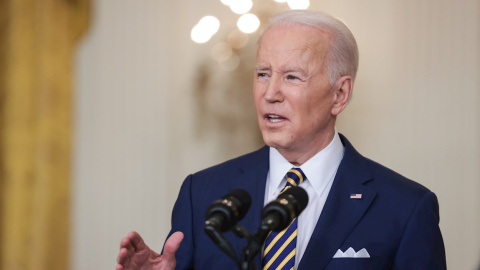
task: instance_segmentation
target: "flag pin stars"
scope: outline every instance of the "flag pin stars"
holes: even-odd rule
[[[350,197],[350,199],[362,199],[362,194],[351,194]]]

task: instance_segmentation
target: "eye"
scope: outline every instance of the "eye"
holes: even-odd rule
[[[261,80],[265,80],[268,79],[269,75],[268,73],[264,72],[257,72],[257,78]]]
[[[293,75],[287,75],[286,79],[289,80],[299,80],[299,78]]]

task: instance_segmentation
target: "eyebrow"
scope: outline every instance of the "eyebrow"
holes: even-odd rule
[[[303,68],[299,67],[291,67],[293,68],[288,68],[283,71],[285,73],[294,72],[298,72],[302,74],[302,75],[306,75],[307,73]]]
[[[293,68],[288,68],[284,70],[281,71],[285,73],[290,72],[299,72],[306,73],[303,68],[299,67],[291,67]],[[268,70],[272,69],[270,67],[262,66],[258,66],[254,69],[259,70]]]
[[[265,66],[258,66],[255,68],[257,72],[258,71],[270,70],[270,68]]]
[[[307,76],[308,73],[302,68],[297,66],[295,67],[294,65],[294,67],[283,69],[285,70],[281,70],[281,73],[286,74],[286,73],[297,72],[301,74],[303,76]],[[271,70],[271,68],[266,66],[257,66],[255,69],[256,72],[260,72],[269,71]]]

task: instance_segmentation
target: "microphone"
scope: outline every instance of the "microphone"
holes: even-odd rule
[[[232,246],[223,235],[223,232],[226,232],[240,220],[244,217],[251,204],[251,197],[245,190],[239,189],[231,191],[219,200],[214,201],[207,210],[206,215],[206,220],[204,230],[206,233],[214,242],[218,247],[239,264],[240,263]]]
[[[231,191],[219,200],[214,201],[207,210],[206,214],[206,218],[205,227],[212,227],[217,230],[221,232],[226,232],[234,225],[245,216],[251,204],[251,196],[244,190],[240,189],[236,189]]]
[[[304,189],[300,187],[291,187],[278,196],[277,198],[266,205],[262,211],[262,222],[256,234],[249,240],[249,244],[243,251],[242,269],[250,269],[249,266],[256,254],[260,252],[262,246],[270,231],[281,231],[288,227],[292,220],[300,215],[300,214],[306,207],[308,203],[308,195]]]
[[[308,195],[304,189],[300,187],[291,187],[278,196],[274,201],[272,201],[265,206],[262,212],[262,227],[267,226],[269,230],[277,231],[281,231],[288,227],[292,220],[300,215],[300,214],[306,207],[308,203]]]

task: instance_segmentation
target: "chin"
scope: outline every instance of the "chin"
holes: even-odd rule
[[[278,138],[281,136],[274,136],[276,135],[262,133],[262,136],[265,144],[271,147],[278,149],[285,148],[286,142],[282,139],[284,138]]]

